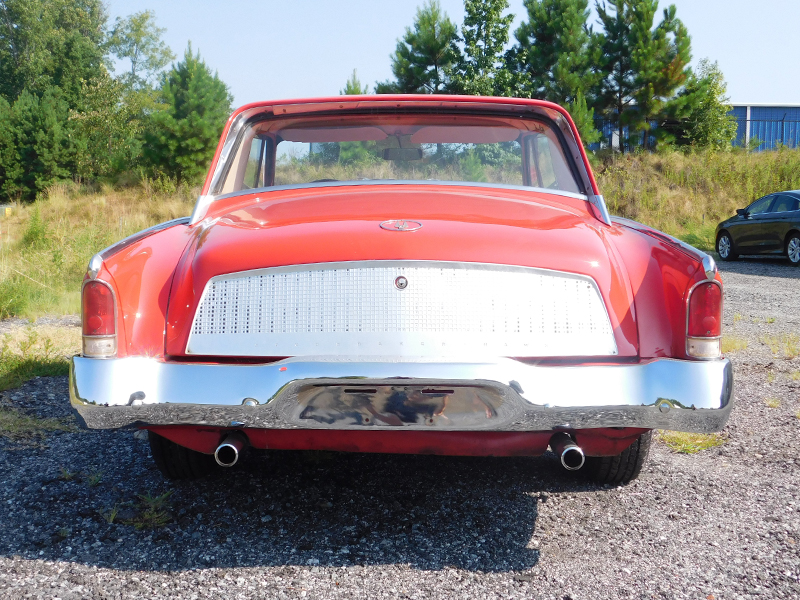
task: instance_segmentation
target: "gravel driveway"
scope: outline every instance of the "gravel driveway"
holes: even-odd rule
[[[800,332],[800,271],[781,261],[743,261],[721,265],[726,286],[725,329],[748,347],[730,354],[735,366],[735,410],[725,431],[726,444],[694,455],[675,454],[656,442],[642,477],[624,488],[594,487],[563,471],[551,454],[541,458],[490,459],[283,452],[251,454],[243,465],[200,483],[169,483],[154,469],[147,442],[130,431],[74,431],[51,433],[36,443],[0,439],[0,598],[450,598],[657,599],[800,598],[800,358],[787,359],[781,344]],[[66,378],[40,378],[0,395],[0,403],[45,417],[70,417]]]

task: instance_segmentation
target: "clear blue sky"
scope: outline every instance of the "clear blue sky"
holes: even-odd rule
[[[225,2],[205,0],[107,0],[109,14],[112,19],[146,9],[155,11],[159,26],[168,28],[164,38],[179,57],[189,42],[230,87],[237,105],[259,100],[338,94],[355,67],[362,82],[372,85],[391,76],[389,56],[405,27],[412,24],[416,8],[424,0],[291,0],[229,0]],[[674,0],[679,18],[685,23],[692,38],[693,63],[705,57],[718,61],[728,82],[728,93],[733,103],[800,103],[800,43],[797,32],[800,21],[800,0]],[[440,0],[442,7],[458,25],[463,21],[463,0]],[[510,11],[516,15],[514,29],[526,13],[521,0],[510,0]]]

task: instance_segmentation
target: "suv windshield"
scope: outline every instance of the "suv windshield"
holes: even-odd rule
[[[505,184],[581,193],[557,132],[548,124],[540,120],[447,115],[367,115],[342,117],[307,117],[300,119],[279,119],[254,123],[246,130],[219,192],[223,194],[265,187],[340,181],[378,180],[467,182]]]

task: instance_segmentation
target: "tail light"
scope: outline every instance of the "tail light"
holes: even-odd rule
[[[722,320],[722,289],[717,281],[706,281],[698,284],[690,290],[687,309],[687,354],[692,357],[708,359],[720,357],[720,344]]]
[[[117,347],[115,298],[109,285],[99,280],[90,280],[84,285],[82,295],[82,317],[83,355],[89,357],[111,357],[116,355]]]

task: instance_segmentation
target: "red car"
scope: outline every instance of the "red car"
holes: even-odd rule
[[[159,225],[126,239],[92,257],[83,286],[83,351],[70,364],[71,402],[88,428],[142,427],[148,431],[155,462],[167,478],[196,478],[214,467],[235,465],[243,448],[494,456],[541,455],[550,446],[565,467],[612,484],[636,478],[646,458],[653,428],[709,433],[722,429],[731,409],[732,370],[720,353],[722,286],[714,261],[704,253],[638,223],[609,216],[573,122],[563,107],[537,100],[446,96],[362,96],[254,103],[238,109],[229,120],[192,216]]]

